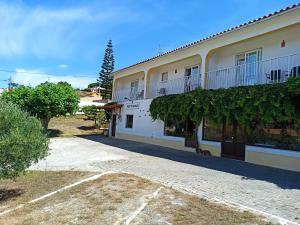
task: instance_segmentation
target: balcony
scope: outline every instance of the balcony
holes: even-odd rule
[[[144,87],[143,85],[140,85],[129,88],[125,88],[117,90],[115,92],[113,96],[113,101],[116,102],[121,102],[139,100],[144,99]]]
[[[188,92],[194,90],[199,87],[201,86],[201,74],[196,74],[198,75],[187,76],[183,76],[179,78],[169,80],[164,82],[160,82],[152,88],[156,91],[152,94],[152,96],[150,97],[154,98],[160,96],[168,95],[173,94],[178,94]]]
[[[207,89],[230,88],[228,87],[244,86],[261,84],[276,83],[281,83],[287,81],[288,77],[293,77],[300,76],[300,53],[284,56],[262,61],[258,61],[251,63],[247,63],[232,67],[214,71],[210,71],[206,73],[207,80],[206,87]]]

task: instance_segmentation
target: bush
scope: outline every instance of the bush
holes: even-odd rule
[[[22,111],[16,106],[11,103],[5,103],[4,101],[0,101],[0,179],[4,179],[8,178],[11,179],[16,177],[23,172],[34,163],[38,162],[38,160],[42,159],[47,155],[48,149],[48,139],[42,131],[41,123],[34,117],[30,117],[27,113]]]

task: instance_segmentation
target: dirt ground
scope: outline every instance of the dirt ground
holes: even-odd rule
[[[253,214],[246,212],[239,212],[229,208],[216,204],[207,201],[191,195],[184,194],[162,185],[133,175],[119,173],[106,175],[96,180],[83,183],[77,186],[54,195],[48,198],[35,203],[2,216],[0,216],[0,224],[19,225],[26,225],[47,224],[51,225],[70,224],[90,225],[109,224],[175,224],[173,225],[182,224],[186,225],[191,224],[220,224],[224,225],[241,224],[257,224],[261,225],[266,224],[271,224],[262,220]],[[32,185],[32,190],[27,189],[27,192],[35,192],[39,185]],[[32,179],[31,183],[38,183],[39,179]],[[14,201],[18,203],[20,196],[16,196]],[[86,176],[87,174],[78,173],[77,176]],[[67,177],[67,174],[61,177]],[[7,205],[6,201],[3,205]]]
[[[86,116],[82,115],[75,115],[71,116],[53,118],[51,119],[49,125],[49,133],[50,137],[68,137],[84,135],[101,134],[103,134],[103,130],[97,129],[94,125],[94,121],[86,119]]]
[[[17,206],[18,204],[22,204],[43,195],[56,190],[64,186],[85,178],[95,173],[88,172],[63,171],[65,172],[36,171],[34,172],[30,171],[21,176],[14,181],[10,180],[0,180],[0,212],[1,212],[9,208]]]

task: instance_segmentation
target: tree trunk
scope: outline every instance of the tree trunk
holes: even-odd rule
[[[195,134],[196,146],[196,153],[199,154],[200,152],[199,146],[198,133],[198,126],[196,125],[195,129],[195,133],[194,136]]]
[[[40,119],[44,132],[47,132],[48,128],[48,123],[49,125],[50,118],[42,118]]]

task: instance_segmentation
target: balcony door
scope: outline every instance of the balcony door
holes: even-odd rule
[[[134,80],[136,81],[131,82],[130,91],[130,100],[135,100],[137,97],[138,92],[138,88],[139,80]]]
[[[238,86],[243,85],[253,85],[258,83],[259,67],[259,62],[261,59],[261,51],[262,50],[259,49],[255,50],[239,54],[236,57],[236,82]]]
[[[184,91],[187,92],[191,91],[200,86],[199,66],[198,65],[190,67],[189,67],[185,69],[185,86]]]

